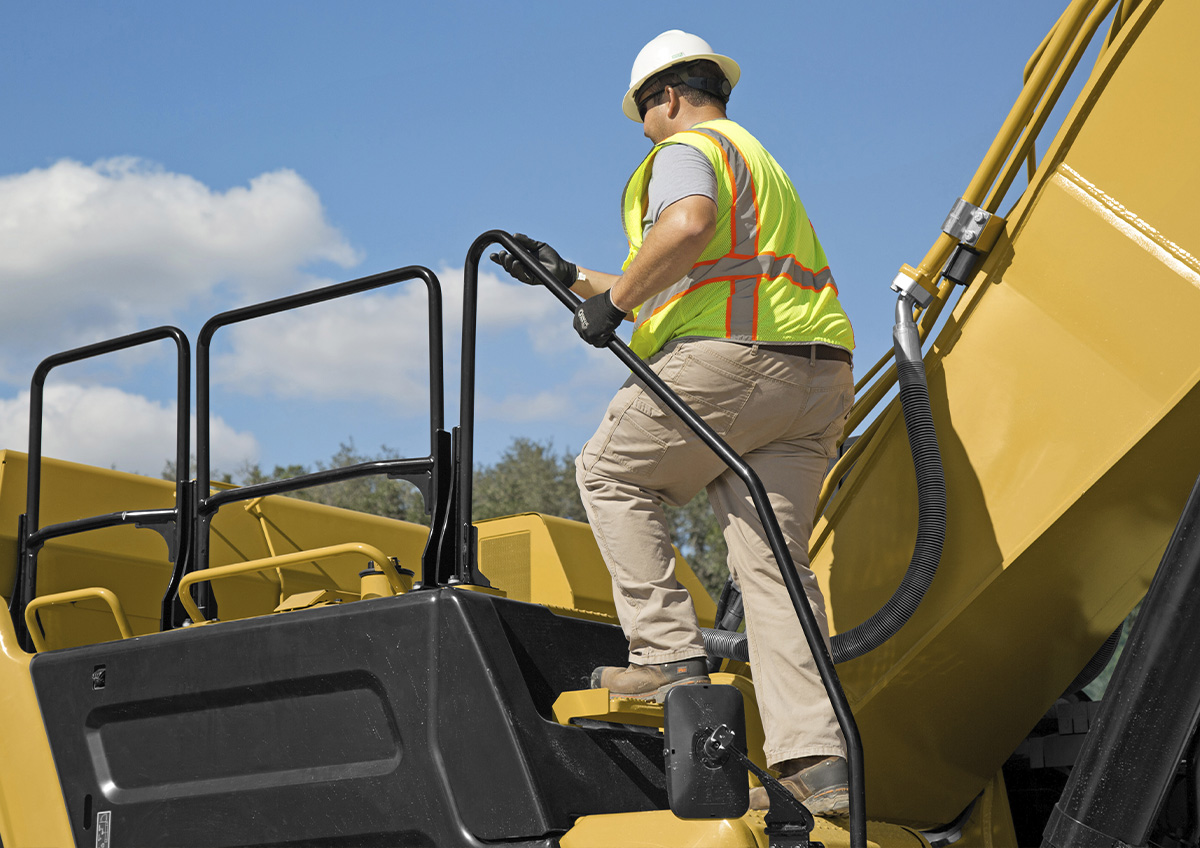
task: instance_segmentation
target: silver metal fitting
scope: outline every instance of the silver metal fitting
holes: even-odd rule
[[[933,293],[918,283],[916,278],[909,275],[902,269],[896,276],[891,285],[892,290],[910,298],[922,308],[927,307],[934,297]]]

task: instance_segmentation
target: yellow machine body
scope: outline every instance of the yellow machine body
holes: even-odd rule
[[[1000,767],[1145,592],[1200,466],[1200,446],[1192,436],[1200,413],[1200,202],[1200,67],[1190,60],[1200,28],[1200,5],[1190,0],[1120,2],[1121,23],[1020,198],[970,286],[925,347],[929,390],[949,497],[948,532],[938,574],[916,614],[883,646],[837,668],[865,742],[870,845],[929,845],[917,828],[950,822],[972,805],[957,845],[1014,846],[1016,839]],[[403,569],[419,574],[428,528],[276,495],[227,506],[212,524],[210,569],[187,578],[211,580],[221,621],[296,615],[337,604],[380,603],[411,588]],[[891,596],[909,563],[917,526],[915,479],[902,412],[896,402],[881,411],[834,478],[843,481],[816,525],[810,548],[836,633],[861,623]],[[38,555],[37,599],[28,616],[40,649],[50,651],[118,640],[156,640],[171,567],[165,542],[155,531],[123,526],[50,541]],[[587,525],[531,513],[477,522],[479,570],[493,585],[470,588],[545,607],[557,615],[615,623],[611,581]],[[0,619],[0,838],[5,846],[68,845],[74,840],[42,716],[55,704],[40,704],[11,618]],[[560,840],[564,848],[602,846],[766,846],[761,813],[729,821],[688,822],[662,811],[583,816]],[[40,526],[123,510],[173,507],[175,483],[45,458]],[[0,588],[14,585],[18,518],[25,510],[26,455],[6,450],[0,453]],[[662,709],[583,691],[561,693],[547,722],[586,720],[657,727]],[[762,733],[748,669],[731,666],[720,680],[739,687],[749,712],[750,756],[762,763]],[[716,607],[678,551],[676,575],[691,592],[702,624],[711,627]],[[951,245],[943,238],[911,277],[930,292]],[[844,822],[819,820],[812,837],[829,846],[849,844]],[[886,389],[866,392],[851,420],[863,421]],[[1118,4],[1076,1],[1071,10],[1098,15]],[[949,302],[943,286],[935,310]]]
[[[372,554],[350,550],[330,556],[316,555],[322,549],[351,541],[377,551],[418,575],[428,527],[276,495],[225,509],[214,522],[210,570],[233,571],[236,564],[292,560],[285,565],[232,574],[212,581],[223,622],[272,613],[290,598],[322,593],[321,604],[360,600],[363,571]],[[480,571],[509,599],[544,605],[560,614],[616,623],[610,579],[587,524],[530,513],[478,522]],[[38,556],[38,598],[96,586],[117,596],[134,636],[157,633],[170,570],[164,539],[153,531],[126,526],[95,531],[49,542]],[[126,509],[132,503],[145,510],[173,505],[173,482],[51,459],[43,459],[43,524]],[[43,607],[38,614],[49,648],[73,647],[121,637],[110,606],[98,596]],[[16,521],[25,508],[26,455],[13,451],[0,451],[0,585],[12,586],[17,558]],[[677,578],[692,594],[701,624],[712,627],[715,605],[677,549]],[[311,560],[293,556],[313,552]]]
[[[1097,66],[972,285],[927,349],[926,369],[949,498],[948,534],[937,578],[913,618],[884,646],[838,668],[864,739],[869,815],[894,821],[947,822],[979,793],[1018,744],[1145,592],[1200,467],[1194,424],[1200,417],[1200,350],[1195,342],[1200,313],[1200,161],[1193,151],[1200,136],[1200,74],[1188,57],[1200,29],[1200,4],[1144,3]],[[831,603],[833,630],[847,630],[879,608],[899,583],[912,552],[917,518],[914,474],[903,420],[897,403],[883,413],[874,433],[813,534],[814,564]]]

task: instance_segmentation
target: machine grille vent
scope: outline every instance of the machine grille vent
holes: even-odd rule
[[[494,586],[505,591],[511,600],[531,601],[531,540],[529,531],[480,540],[480,569]]]

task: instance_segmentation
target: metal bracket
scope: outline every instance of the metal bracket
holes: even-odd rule
[[[148,529],[159,533],[166,544],[168,551],[168,561],[174,563],[178,554],[178,533],[176,523],[178,519],[169,523],[157,522],[135,522],[134,526],[139,529]]]
[[[768,838],[769,848],[824,848],[823,843],[810,840],[809,835],[816,825],[811,812],[775,778],[750,760],[748,756],[734,745],[735,733],[725,724],[702,732],[696,746],[701,759],[709,768],[717,767],[731,756],[739,761],[760,780],[770,799],[770,806],[765,818],[765,833]]]
[[[943,224],[942,231],[966,246],[980,252],[987,252],[994,244],[1006,220],[972,204],[960,197],[953,205]]]

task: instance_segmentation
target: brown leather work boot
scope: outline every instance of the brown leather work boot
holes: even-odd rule
[[[817,756],[783,762],[778,768],[780,782],[816,816],[846,816],[849,810],[847,761],[840,757],[821,757]],[[765,788],[755,787],[750,792],[750,809],[765,810],[769,808],[769,797]]]
[[[591,688],[607,688],[612,696],[652,700],[662,704],[668,691],[676,686],[710,682],[705,658],[701,657],[657,664],[645,665],[632,664],[626,668],[605,666],[594,668],[591,677]]]

